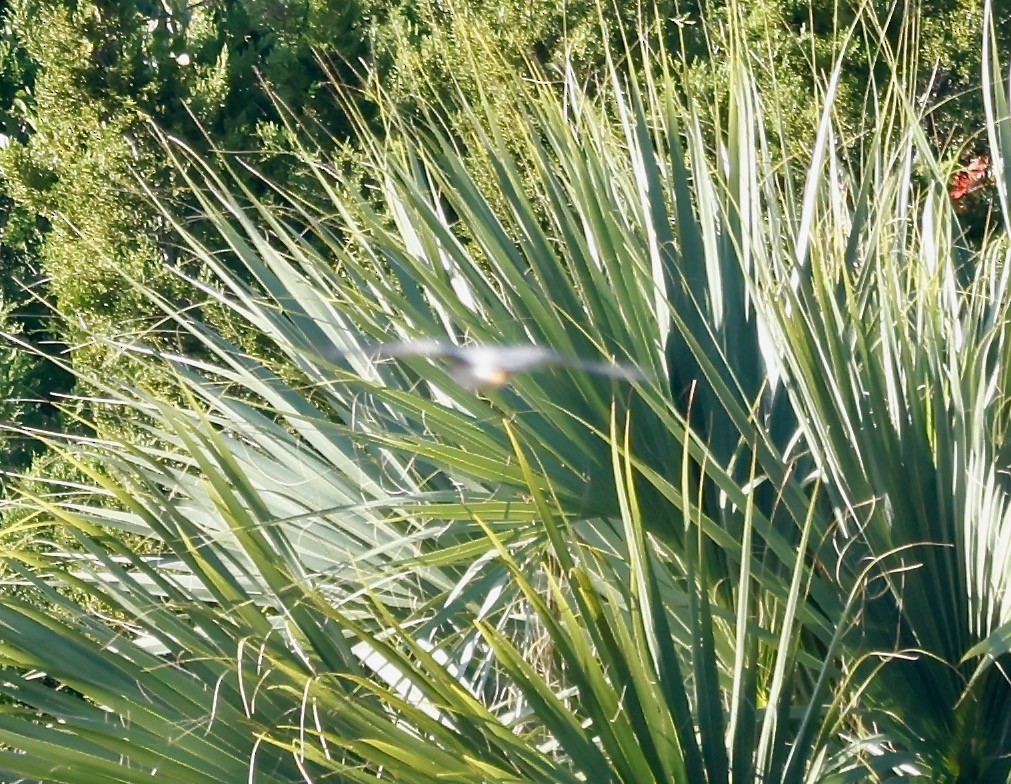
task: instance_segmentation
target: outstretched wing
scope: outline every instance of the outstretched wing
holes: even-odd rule
[[[535,345],[509,345],[473,344],[458,346],[450,342],[433,338],[421,338],[416,340],[400,341],[377,345],[374,353],[378,358],[392,357],[396,358],[419,357],[448,360],[473,366],[496,368],[506,373],[525,372],[552,365],[562,365],[567,363],[566,359],[552,349]]]
[[[376,345],[372,354],[378,358],[391,358],[414,357],[437,358],[456,358],[460,356],[461,349],[451,342],[430,338],[421,338],[413,340],[398,341]]]
[[[533,371],[549,366],[566,364],[565,358],[554,350],[541,346],[530,344],[526,345],[496,346],[492,345],[473,345],[459,348],[458,358],[476,367],[495,367],[508,374]]]
[[[552,349],[535,345],[497,347],[479,346],[460,348],[460,354],[474,364],[495,365],[508,373],[528,372],[552,366],[558,366],[623,380],[645,380],[646,376],[639,368],[633,365],[581,359],[566,356]]]
[[[502,379],[496,382],[501,386],[512,374],[530,372],[553,366],[563,367],[626,381],[644,381],[648,376],[635,365],[586,360],[568,357],[552,349],[534,344],[520,345],[504,345],[474,344],[459,346],[447,341],[433,338],[422,338],[414,340],[392,342],[376,346],[374,354],[377,358],[423,357],[433,359],[446,359],[458,369],[457,374],[469,373],[476,379]]]
[[[564,364],[569,367],[585,372],[626,381],[645,381],[648,377],[646,373],[637,366],[630,364],[609,363],[598,361],[576,360],[566,360]]]

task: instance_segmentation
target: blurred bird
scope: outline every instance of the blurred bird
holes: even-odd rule
[[[376,357],[419,357],[446,361],[451,376],[459,386],[475,393],[498,389],[509,384],[515,374],[531,372],[553,367],[562,367],[626,381],[644,380],[647,376],[637,367],[632,365],[583,360],[567,357],[552,349],[536,345],[473,345],[458,346],[447,341],[425,338],[415,340],[394,342],[378,346],[375,353]]]

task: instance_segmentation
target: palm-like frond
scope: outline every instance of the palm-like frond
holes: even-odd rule
[[[1000,663],[1009,653],[1004,588],[1009,516],[1006,477],[1005,263],[993,239],[977,257],[965,251],[935,162],[897,88],[862,169],[850,174],[833,141],[831,78],[801,197],[796,198],[765,144],[761,98],[739,62],[728,115],[708,117],[670,72],[636,81],[612,72],[600,96],[516,79],[518,124],[479,99],[450,135],[391,116],[387,145],[363,135],[383,210],[305,154],[329,203],[324,211],[289,193],[287,211],[256,202],[228,170],[167,141],[225,249],[211,248],[179,221],[173,227],[216,282],[202,285],[208,301],[243,319],[272,353],[255,358],[148,291],[202,349],[202,358],[155,355],[138,342],[125,347],[172,370],[189,405],[167,404],[148,391],[103,390],[148,417],[152,447],[75,441],[101,503],[25,491],[18,503],[75,533],[83,553],[66,569],[64,552],[12,552],[11,577],[47,604],[13,598],[0,613],[10,704],[0,721],[0,767],[39,781],[111,780],[250,781],[844,781],[916,773],[937,780],[1006,780],[1009,727],[999,719]],[[421,350],[386,359],[377,344],[418,341],[546,347],[549,367],[477,396]],[[1011,154],[1003,93],[990,85],[995,148]],[[108,532],[110,528],[154,538],[160,552],[147,556]],[[620,379],[587,372],[583,361],[644,370]],[[914,154],[927,163],[931,185],[918,195],[910,171]]]

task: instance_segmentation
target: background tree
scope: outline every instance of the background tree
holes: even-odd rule
[[[285,152],[284,134],[262,81],[293,109],[298,122],[346,137],[336,105],[326,93],[326,76],[316,57],[351,63],[366,54],[366,35],[361,8],[355,3],[182,2],[23,0],[5,5],[2,56],[4,145],[0,157],[4,191],[0,196],[4,234],[2,270],[7,302],[25,301],[20,280],[53,307],[44,317],[37,307],[22,334],[35,342],[54,336],[74,350],[67,359],[93,375],[128,377],[139,370],[96,339],[150,330],[161,314],[123,276],[183,304],[192,291],[170,268],[175,260],[161,220],[137,180],[171,198],[174,176],[149,133],[149,122],[201,146],[206,134],[218,147],[255,152],[256,162],[284,182],[289,169],[279,163]],[[40,365],[42,378],[15,380],[43,396],[62,389],[63,379],[53,366]],[[27,455],[7,459],[23,467]],[[22,369],[37,367],[26,359]]]
[[[567,62],[588,78],[600,73],[607,47],[647,61],[663,48],[688,70],[691,83],[718,104],[725,100],[731,12],[742,17],[732,28],[744,36],[765,96],[774,140],[798,160],[816,121],[815,97],[821,88],[809,75],[825,71],[860,3],[850,0],[757,0],[742,9],[723,0],[675,0],[605,9],[609,42],[601,40],[600,7],[590,0],[527,3],[516,0],[355,0],[171,0],[14,0],[4,5],[0,64],[0,223],[4,227],[0,266],[4,299],[24,339],[74,347],[66,358],[90,376],[145,374],[95,337],[158,331],[161,313],[120,276],[154,288],[182,307],[200,299],[170,268],[178,260],[161,218],[138,187],[138,177],[187,214],[188,202],[148,129],[151,122],[197,147],[240,151],[280,187],[297,182],[306,195],[316,186],[292,156],[293,142],[273,100],[287,106],[299,131],[354,178],[362,160],[354,133],[329,92],[331,75],[354,91],[367,115],[378,88],[404,114],[438,105],[444,113],[479,94],[508,104],[508,68],[530,57],[556,79]],[[952,163],[963,152],[981,149],[982,104],[975,89],[980,60],[981,5],[977,0],[874,0],[874,22],[851,41],[836,104],[839,133],[853,145],[887,62],[875,53],[879,29],[896,53],[904,46],[902,19],[917,19],[916,50],[900,58],[916,75],[908,81],[928,115],[930,136]],[[25,358],[8,398],[47,398],[69,382],[50,365]],[[994,9],[1002,46],[1010,33],[1011,0],[998,0]],[[648,49],[634,47],[637,33],[655,12],[662,21]],[[52,313],[36,305],[25,311],[23,284],[52,305]],[[52,416],[53,408],[26,406],[16,416]],[[119,414],[106,414],[99,423],[116,428]],[[7,459],[24,467],[32,451]],[[372,87],[358,80],[367,68],[373,75]],[[985,208],[965,217],[985,220]]]

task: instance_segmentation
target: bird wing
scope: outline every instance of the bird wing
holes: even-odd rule
[[[613,378],[630,381],[644,380],[648,377],[641,369],[634,365],[581,359],[569,357],[547,347],[530,344],[514,346],[467,346],[458,348],[456,356],[471,364],[486,367],[496,367],[509,374],[532,371],[551,366],[560,366]]]
[[[568,367],[590,373],[626,381],[645,381],[649,377],[642,369],[635,365],[582,360],[572,360],[565,363]]]
[[[451,342],[430,338],[421,338],[413,340],[398,341],[381,344],[375,347],[374,354],[377,358],[423,357],[430,358],[453,357],[459,356],[461,349]]]
[[[508,374],[528,372],[551,366],[560,366],[626,381],[642,381],[648,376],[636,365],[586,360],[568,357],[552,349],[534,344],[520,345],[499,345],[477,344],[458,346],[448,341],[431,338],[420,338],[414,340],[398,341],[377,345],[374,355],[379,358],[423,357],[448,359],[475,368],[498,371]]]
[[[458,358],[476,366],[497,368],[507,373],[528,372],[552,365],[563,365],[566,361],[563,356],[554,350],[541,346],[531,344],[506,346],[478,345],[459,348]]]

